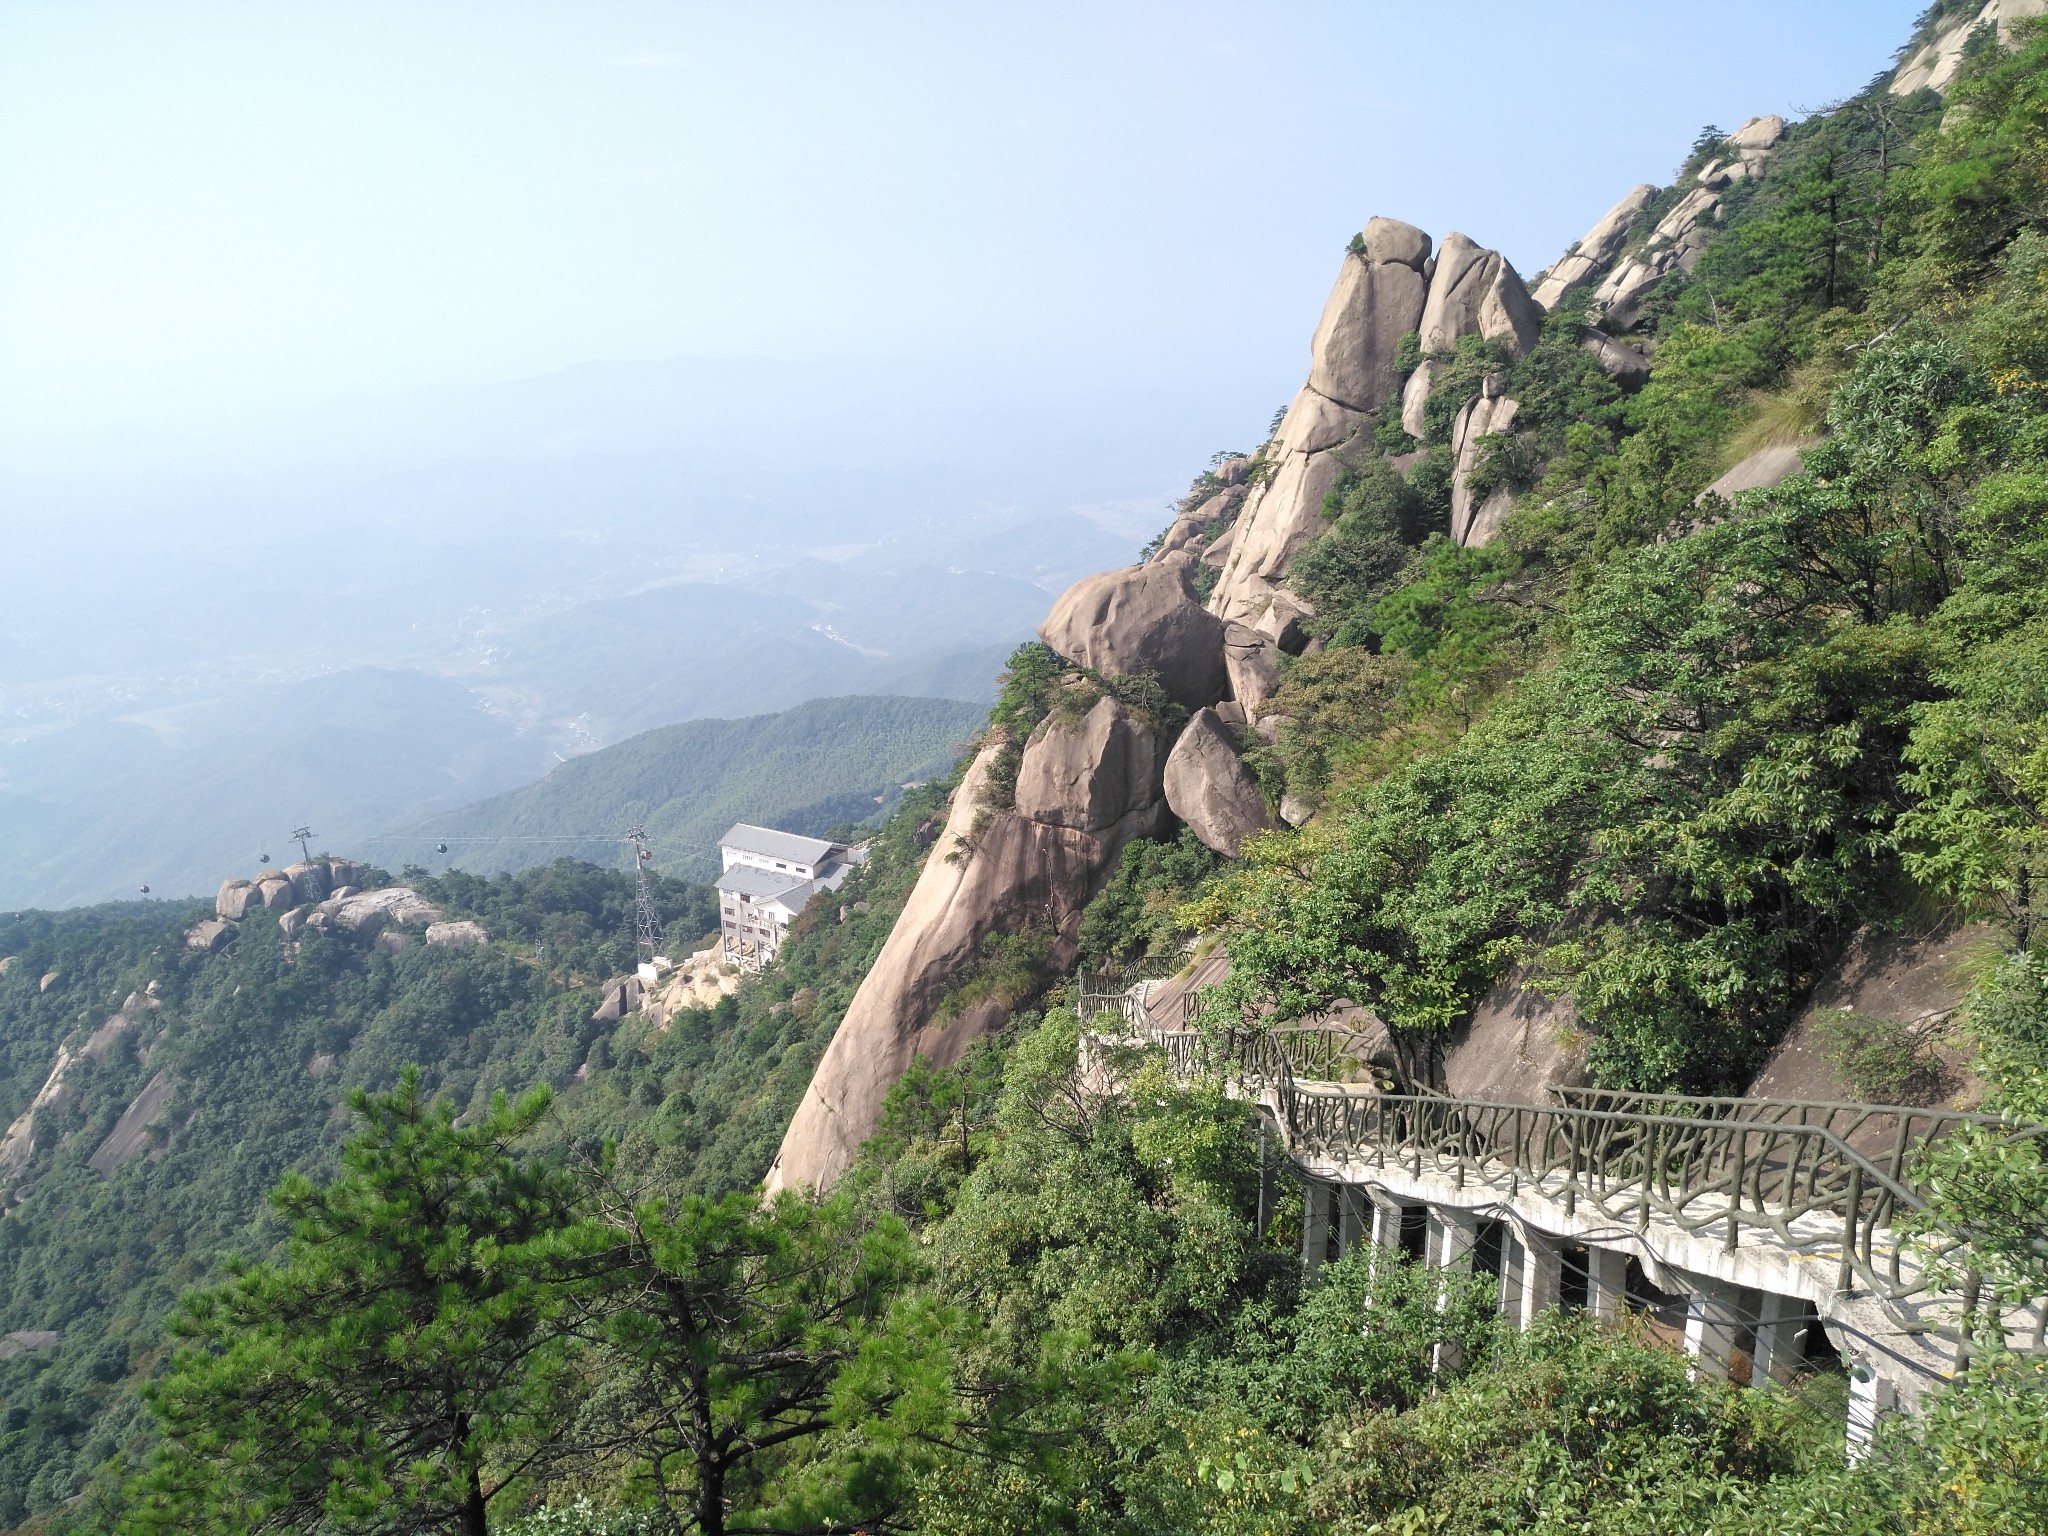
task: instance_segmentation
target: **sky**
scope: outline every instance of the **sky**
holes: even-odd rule
[[[1635,182],[1666,180],[1701,126],[1814,109],[1857,89],[1890,62],[1923,0],[1349,0],[842,3],[459,0],[262,4],[10,0],[0,8],[0,470],[88,462],[194,433],[247,430],[321,400],[524,378],[595,360],[765,357],[801,398],[823,361],[960,358],[965,369],[1147,384],[1242,369],[1292,378],[1349,234],[1378,212],[1501,248],[1526,273],[1544,265]]]

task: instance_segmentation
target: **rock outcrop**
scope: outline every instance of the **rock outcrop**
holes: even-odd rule
[[[119,1167],[142,1153],[147,1145],[147,1132],[170,1107],[172,1082],[167,1071],[158,1071],[128,1106],[103,1142],[88,1160],[88,1166],[104,1177],[111,1177]]]
[[[1222,624],[1196,601],[1192,578],[1194,561],[1183,551],[1155,563],[1099,574],[1076,583],[1060,596],[1038,632],[1045,643],[1067,660],[1112,676],[1154,672],[1170,696],[1192,710],[1221,699],[1228,686],[1222,651]]]
[[[1530,987],[1522,975],[1512,975],[1481,998],[1470,1017],[1454,1031],[1445,1049],[1441,1067],[1444,1089],[1454,1096],[1510,1103],[1541,1104],[1554,1103],[1549,1088],[1585,1084],[1586,1038],[1576,1030],[1576,1014],[1569,997],[1550,997]]]
[[[1162,781],[1166,752],[1157,730],[1132,716],[1116,699],[1104,696],[1075,723],[1051,717],[1037,726],[1024,749],[1014,795],[1016,813],[1038,822],[1093,834],[1110,834],[1120,840],[1156,835],[1163,827]]]
[[[251,910],[261,907],[262,901],[257,888],[248,880],[234,878],[223,883],[216,897],[216,914],[220,919],[231,922],[240,922]]]
[[[1703,490],[1695,500],[1696,506],[1716,497],[1731,502],[1743,491],[1774,488],[1803,470],[1803,450],[1815,444],[1807,443],[1771,445],[1753,452],[1719,477]]]
[[[1377,410],[1397,383],[1396,366],[1402,339],[1419,326],[1429,286],[1424,271],[1432,241],[1418,228],[1378,216],[1367,223],[1356,251],[1346,258],[1313,337],[1307,390],[1338,409],[1360,414]]]
[[[130,994],[118,1011],[102,1021],[81,1044],[74,1037],[60,1044],[50,1073],[32,1103],[17,1116],[0,1139],[0,1195],[9,1194],[36,1150],[38,1118],[59,1114],[71,1101],[73,1092],[66,1081],[76,1061],[102,1062],[118,1041],[138,1028],[148,1011],[161,1005],[153,991]]]
[[[1244,711],[1247,723],[1255,722],[1279,687],[1281,649],[1277,639],[1248,626],[1233,622],[1225,628],[1225,658],[1232,700]],[[1284,631],[1286,617],[1283,611],[1279,625]]]
[[[1786,132],[1784,119],[1775,115],[1750,119],[1726,141],[1723,155],[1701,169],[1694,186],[1660,219],[1642,249],[1613,269],[1592,298],[1592,312],[1607,331],[1623,331],[1635,324],[1650,289],[1672,271],[1691,271],[1714,228],[1712,221],[1728,188],[1738,181],[1758,175]]]
[[[1625,390],[1632,391],[1647,383],[1652,367],[1644,354],[1590,326],[1584,326],[1580,334],[1580,347],[1595,358],[1604,372]]]
[[[990,768],[1003,745],[991,742],[978,754],[956,792],[947,820],[885,945],[851,1003],[794,1116],[766,1181],[768,1189],[830,1186],[876,1127],[887,1091],[917,1055],[947,1065],[1005,1015],[1006,1004],[993,998],[965,1006],[942,1021],[939,1006],[971,966],[988,934],[1031,927],[1050,941],[1047,964],[1063,971],[1075,956],[1081,913],[1145,818],[1142,806],[1091,832],[1138,777],[1133,766],[1142,754],[1135,734],[1121,749],[1108,745],[1117,737],[1116,711],[1092,712],[1078,727],[1064,727],[1075,743],[1046,746],[1053,733],[1040,739],[1031,803],[1038,814],[989,806]],[[1124,752],[1124,773],[1112,773],[1105,762],[1088,771],[1071,771],[1084,728],[1107,755]]]
[[[1908,95],[1925,88],[1945,93],[1961,67],[1970,37],[1982,26],[1996,26],[2000,42],[2011,46],[2015,21],[2048,15],[2048,0],[1989,0],[1981,9],[1954,17],[1900,64],[1888,88],[1893,95]]]
[[[206,953],[218,953],[233,941],[239,931],[235,923],[216,918],[204,920],[187,931],[185,937],[188,948]]]
[[[1625,246],[1632,224],[1655,199],[1658,188],[1644,183],[1631,190],[1576,242],[1570,251],[1542,275],[1531,296],[1545,310],[1553,309],[1569,291],[1605,275]]]
[[[1432,259],[1430,236],[1410,225],[1375,217],[1347,257],[1312,341],[1309,375],[1266,451],[1270,475],[1253,490],[1233,528],[1208,607],[1220,618],[1257,628],[1283,597],[1297,619],[1308,611],[1283,585],[1290,561],[1323,530],[1322,505],[1346,464],[1369,457],[1371,447],[1358,436],[1367,419],[1392,401],[1398,384],[1402,426],[1414,437],[1423,433],[1423,407],[1442,370],[1427,354],[1451,352],[1464,336],[1477,335],[1500,342],[1512,358],[1524,355],[1538,340],[1543,313],[1506,257],[1454,232]],[[1425,358],[1403,384],[1398,369],[1402,338],[1415,333]]]
[[[315,911],[333,926],[350,933],[375,934],[387,926],[417,926],[423,928],[442,921],[440,911],[410,887],[394,886],[344,897],[332,898],[318,904]]]
[[[1172,811],[1213,851],[1230,858],[1237,857],[1245,840],[1256,833],[1273,830],[1281,824],[1271,815],[1230,731],[1213,710],[1201,710],[1189,721],[1168,759],[1164,779],[1165,794]]]
[[[1490,377],[1483,384],[1481,394],[1462,409],[1454,426],[1452,442],[1454,461],[1450,534],[1454,543],[1470,547],[1485,545],[1497,534],[1502,521],[1512,506],[1512,494],[1503,487],[1494,488],[1476,507],[1473,479],[1485,438],[1510,431],[1518,409],[1518,402],[1501,394],[1499,380]]]
[[[432,922],[427,925],[424,937],[427,945],[439,947],[475,947],[488,943],[488,933],[479,923],[468,920]]]

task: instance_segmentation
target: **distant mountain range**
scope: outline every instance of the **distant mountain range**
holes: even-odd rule
[[[623,857],[620,833],[636,824],[645,828],[663,874],[700,878],[716,873],[716,840],[733,822],[748,821],[815,836],[847,823],[879,818],[898,801],[905,784],[945,773],[986,719],[985,705],[933,698],[859,696],[817,699],[770,716],[693,721],[646,732],[561,765],[538,782],[423,821],[413,828],[350,848],[392,869],[414,862],[436,870],[452,865],[480,874],[514,870],[568,856],[616,865]]]

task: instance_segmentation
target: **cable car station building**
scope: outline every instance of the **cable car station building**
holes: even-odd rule
[[[720,840],[722,872],[715,885],[719,891],[722,959],[745,970],[756,971],[775,960],[790,924],[820,892],[838,889],[852,869],[865,862],[866,849],[743,823],[734,825]]]

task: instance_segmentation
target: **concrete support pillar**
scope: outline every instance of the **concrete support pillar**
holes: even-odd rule
[[[1559,1305],[1561,1289],[1561,1257],[1557,1243],[1544,1234],[1521,1227],[1516,1233],[1520,1263],[1519,1272],[1517,1324],[1526,1330],[1541,1312]]]
[[[1847,1434],[1847,1458],[1852,1465],[1860,1461],[1869,1451],[1873,1443],[1878,1424],[1896,1408],[1896,1391],[1894,1383],[1879,1372],[1874,1362],[1864,1359],[1857,1362],[1850,1371]]]
[[[1433,1207],[1429,1210],[1425,1256],[1428,1267],[1449,1271],[1471,1272],[1473,1248],[1478,1234],[1478,1217],[1464,1210],[1450,1207]],[[1439,1342],[1432,1350],[1432,1369],[1438,1372],[1453,1371],[1463,1365],[1463,1351],[1455,1343]],[[1446,1298],[1440,1290],[1437,1304],[1441,1308]]]
[[[1366,1194],[1369,1205],[1371,1246],[1382,1252],[1394,1252],[1400,1248],[1403,1208],[1401,1203],[1377,1191],[1367,1190]]]
[[[1692,1374],[1696,1380],[1710,1382],[1727,1380],[1743,1324],[1738,1295],[1732,1288],[1694,1277],[1687,1298],[1685,1351],[1693,1360]]]
[[[1594,1317],[1605,1322],[1618,1322],[1625,1309],[1627,1256],[1619,1251],[1589,1245],[1586,1250],[1588,1273],[1588,1308]]]
[[[1797,1299],[1766,1291],[1762,1295],[1756,1322],[1752,1356],[1751,1386],[1760,1388],[1773,1382],[1784,1384],[1793,1378],[1800,1363],[1798,1333],[1806,1312],[1805,1305]]]
[[[1304,1203],[1302,1260],[1306,1274],[1311,1278],[1316,1275],[1327,1253],[1332,1187],[1319,1180],[1311,1179],[1304,1184]]]
[[[1524,1265],[1521,1235],[1512,1224],[1505,1224],[1500,1233],[1498,1312],[1504,1318],[1518,1321],[1522,1310],[1520,1297]]]
[[[1357,1186],[1341,1185],[1337,1187],[1339,1239],[1338,1250],[1340,1257],[1350,1254],[1360,1243],[1365,1229],[1366,1202],[1364,1191]]]
[[[1427,1262],[1431,1268],[1469,1270],[1478,1230],[1478,1218],[1468,1211],[1451,1207],[1431,1207],[1428,1220]]]

